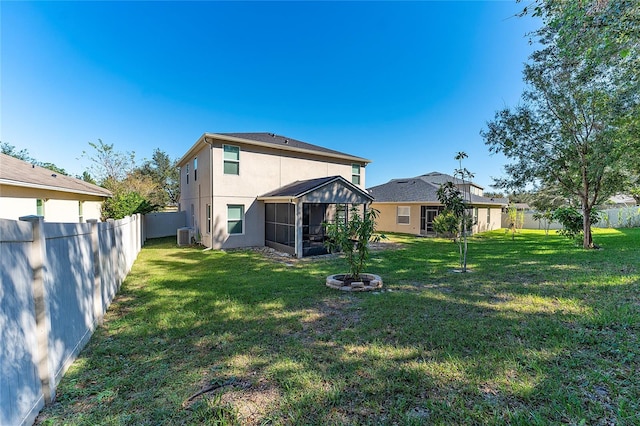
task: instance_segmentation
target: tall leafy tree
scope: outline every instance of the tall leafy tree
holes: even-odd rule
[[[576,2],[553,0],[537,1],[533,13],[543,18],[544,26],[535,34],[542,47],[532,54],[524,70],[524,79],[528,86],[518,107],[500,110],[481,133],[491,152],[500,152],[513,161],[505,167],[508,177],[496,181],[497,187],[517,189],[534,182],[543,187],[556,187],[565,197],[577,197],[580,201],[583,218],[583,248],[594,248],[591,230],[591,210],[617,191],[624,190],[625,173],[628,169],[627,155],[637,149],[637,127],[640,110],[640,97],[637,58],[640,53],[638,27],[628,28],[637,21],[638,2],[596,0]]]
[[[96,177],[98,184],[110,190],[114,195],[103,203],[101,215],[103,220],[108,218],[119,219],[126,216],[139,213],[146,213],[156,210],[158,206],[149,200],[150,195],[153,191],[154,185],[149,177],[140,175],[137,171],[135,164],[135,154],[131,152],[122,152],[115,149],[113,144],[107,144],[99,139],[97,143],[89,142],[89,146],[93,148],[91,152],[84,151],[82,155],[91,161],[90,172],[86,170],[82,177],[93,180],[92,176]]]
[[[177,166],[177,160],[173,160],[163,151],[159,149],[155,149],[151,160],[148,160],[137,170],[140,175],[148,177],[156,185],[150,200],[156,204],[164,206],[177,204],[179,199],[179,170]]]
[[[116,150],[113,144],[106,144],[99,138],[97,143],[89,142],[89,146],[93,149],[90,151],[83,151],[82,156],[89,159],[92,163],[89,168],[88,172],[95,178],[98,184],[110,190],[114,190],[116,186],[124,181],[129,174],[135,169],[135,152],[121,152]]]

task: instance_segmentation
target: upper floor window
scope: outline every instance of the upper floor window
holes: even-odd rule
[[[194,181],[197,181],[197,166],[198,168],[197,161],[197,157],[195,157],[193,163]]]
[[[237,146],[223,145],[224,157],[224,163],[223,167],[224,171],[224,174],[239,175],[239,162],[240,148]]]
[[[353,184],[360,185],[361,181],[361,168],[360,164],[352,164],[352,176],[351,181]]]
[[[398,206],[397,209],[397,223],[400,224],[410,224],[410,207],[408,206]]]
[[[189,164],[186,164],[185,168],[186,180],[186,184],[189,184]]]

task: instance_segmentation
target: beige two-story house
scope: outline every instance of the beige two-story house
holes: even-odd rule
[[[323,252],[324,231],[322,223],[335,218],[346,218],[349,206],[353,204],[368,205],[373,199],[365,190],[365,169],[370,160],[271,133],[204,133],[179,161],[181,190],[179,209],[187,214],[187,226],[193,230],[194,238],[205,246],[217,249],[257,246],[269,246],[300,257]]]

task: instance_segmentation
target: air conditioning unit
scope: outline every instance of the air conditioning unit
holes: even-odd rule
[[[182,227],[184,228],[178,228],[177,233],[177,245],[179,246],[183,246],[190,245],[191,243],[192,230],[191,229],[187,227]]]

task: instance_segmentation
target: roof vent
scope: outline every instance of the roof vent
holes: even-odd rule
[[[289,142],[288,138],[287,140],[286,138],[284,141],[285,144],[288,144]]]
[[[55,178],[56,176],[57,178],[57,174],[54,173],[50,175]]]

